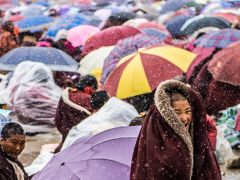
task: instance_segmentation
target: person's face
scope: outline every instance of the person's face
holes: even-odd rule
[[[5,153],[6,153],[11,157],[16,159],[20,153],[21,153],[25,146],[25,135],[18,134],[15,134],[11,135],[9,138],[3,139],[2,138],[0,142],[3,149]]]
[[[190,105],[188,101],[189,100],[177,100],[179,101],[174,101],[172,102],[172,106],[176,113],[179,118],[186,128],[186,130],[189,130],[189,127],[192,121],[192,110]]]

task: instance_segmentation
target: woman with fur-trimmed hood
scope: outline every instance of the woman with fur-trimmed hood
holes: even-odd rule
[[[207,128],[206,113],[201,99],[199,95],[189,87],[183,83],[175,80],[169,80],[161,83],[157,88],[154,99],[155,105],[151,107],[146,116],[136,144],[133,156],[131,170],[131,180],[166,180],[170,179],[183,180],[221,180],[220,170],[215,156],[207,136]]]

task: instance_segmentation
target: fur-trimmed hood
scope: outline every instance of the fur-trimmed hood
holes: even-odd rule
[[[190,87],[183,83],[179,81],[175,80],[168,80],[159,84],[157,88],[155,93],[154,100],[156,106],[161,115],[167,123],[185,143],[187,146],[189,150],[189,154],[191,159],[191,172],[193,168],[193,148],[192,139],[190,135],[185,129],[184,125],[183,124],[180,120],[172,107],[170,103],[170,98],[167,92],[168,90],[177,89],[181,91],[184,95],[188,97],[189,95]]]

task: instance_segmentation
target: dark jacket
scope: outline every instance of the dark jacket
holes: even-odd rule
[[[14,162],[15,163],[22,169],[25,176],[25,180],[28,180],[29,179],[28,176],[24,170],[24,168],[20,161],[16,160],[13,159],[3,152],[1,146],[0,149],[0,180],[17,180],[17,176],[16,176],[13,166],[6,160],[8,159]]]
[[[155,105],[151,107],[144,120],[144,123],[140,132],[134,151],[131,169],[131,180],[167,180],[171,179],[180,180],[178,179],[187,180],[221,180],[220,170],[215,156],[207,136],[207,126],[206,115],[203,104],[199,95],[184,84],[175,80],[169,80],[171,81],[166,81],[160,84],[157,89],[155,95]],[[170,103],[170,99],[167,90],[174,88],[179,89],[190,98],[188,99],[193,109],[193,121],[191,127],[191,133],[188,133],[175,112]]]

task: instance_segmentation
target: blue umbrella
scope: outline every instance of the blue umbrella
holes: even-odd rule
[[[182,35],[181,29],[185,22],[191,18],[193,16],[182,15],[180,16],[178,16],[168,21],[168,23],[166,25],[167,30],[171,33],[172,37],[176,38],[177,37]]]
[[[45,27],[49,26],[53,21],[54,20],[50,17],[42,15],[39,16],[29,17],[22,20],[17,23],[18,28],[19,26],[20,32],[32,30],[38,30]]]
[[[58,31],[62,29],[64,29],[68,30],[79,25],[84,24],[88,24],[88,19],[87,19],[83,16],[78,14],[76,15],[69,15],[63,16],[57,21],[55,25],[49,28],[48,31],[47,35],[53,37],[55,37]]]
[[[11,71],[15,69],[20,62],[27,61],[40,62],[45,64],[49,66],[52,70],[57,71],[76,71],[78,67],[78,63],[71,57],[64,52],[60,50],[54,48],[48,47],[19,47],[21,48],[16,48],[10,51],[4,55],[0,58],[0,69],[2,70]]]

